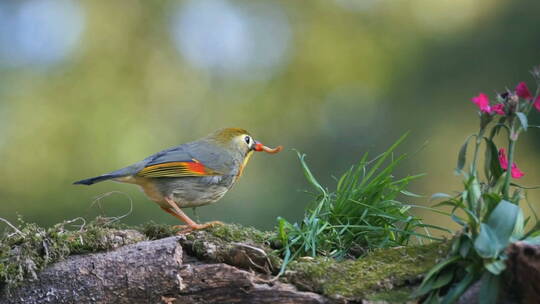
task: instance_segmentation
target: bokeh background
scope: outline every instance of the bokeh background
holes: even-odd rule
[[[4,0],[0,2],[0,217],[14,221],[19,213],[27,220],[46,225],[81,216],[91,218],[99,213],[114,217],[130,210],[129,198],[118,193],[102,200],[101,208],[92,204],[96,196],[111,191],[121,191],[133,200],[133,212],[121,221],[131,225],[151,220],[173,224],[178,222],[145,198],[135,186],[108,182],[88,187],[70,185],[76,180],[101,174],[130,164],[160,150],[206,135],[215,129],[230,126],[246,128],[267,146],[284,145],[287,150],[277,155],[254,155],[243,178],[219,203],[198,209],[200,220],[222,220],[271,230],[278,215],[298,221],[312,199],[302,191],[308,188],[293,148],[305,152],[312,170],[322,183],[332,188],[334,180],[366,151],[376,156],[407,130],[412,134],[399,151],[413,154],[398,170],[397,175],[428,173],[426,177],[411,185],[411,190],[426,196],[405,201],[426,205],[432,193],[459,190],[461,179],[453,174],[457,151],[468,134],[477,130],[476,110],[469,98],[481,91],[492,95],[525,80],[534,88],[528,71],[540,62],[540,2],[500,0],[400,0],[246,1],[220,0],[162,1],[134,1]],[[521,137],[517,152],[517,162],[526,175],[521,182],[527,185],[540,184],[539,131],[532,130]],[[441,224],[448,219],[420,212],[427,222]],[[536,206],[540,200],[539,191],[529,191],[530,202]]]

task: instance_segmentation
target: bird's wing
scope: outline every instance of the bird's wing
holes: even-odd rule
[[[173,162],[169,162],[152,165],[144,168],[135,175],[145,177],[150,177],[154,178],[159,177],[176,177],[199,176],[207,176],[220,175],[222,174],[207,167],[202,163],[195,159],[189,161]]]
[[[223,166],[220,166],[221,161],[219,156],[221,151],[214,151],[211,153],[201,153],[198,151],[216,148],[214,147],[207,147],[201,148],[199,143],[189,143],[165,150],[157,153],[149,157],[144,160],[144,167],[136,173],[137,176],[154,178],[159,177],[177,177],[200,176],[208,176],[221,175],[225,174]]]

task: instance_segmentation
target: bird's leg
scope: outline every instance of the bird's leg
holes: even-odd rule
[[[171,209],[169,208],[161,207],[161,209],[173,216],[183,221],[184,221],[178,214]],[[188,228],[188,226],[186,225],[176,225],[172,227],[184,230]]]
[[[187,224],[187,227],[179,233],[185,233],[194,230],[198,230],[203,229],[217,225],[224,224],[218,221],[214,221],[203,224],[199,224],[194,221],[187,216],[176,204],[173,200],[169,198],[165,198],[165,200],[172,208],[166,208],[162,207],[163,210],[179,219]]]
[[[192,207],[193,214],[195,218],[195,219],[198,223],[200,220],[200,218],[198,214],[197,209],[196,207]]]

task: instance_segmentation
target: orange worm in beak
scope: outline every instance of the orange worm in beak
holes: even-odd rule
[[[259,142],[256,142],[254,150],[259,152],[263,151],[270,154],[274,154],[280,152],[283,148],[282,146],[278,146],[275,148],[270,148],[266,146]]]

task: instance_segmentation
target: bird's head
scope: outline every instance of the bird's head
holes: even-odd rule
[[[262,151],[273,154],[273,153],[277,153],[282,150],[282,145],[272,149],[255,140],[250,134],[247,130],[239,128],[223,128],[225,129],[220,129],[207,136],[218,144],[228,149],[239,152],[245,157],[249,154],[254,151],[260,152]]]

